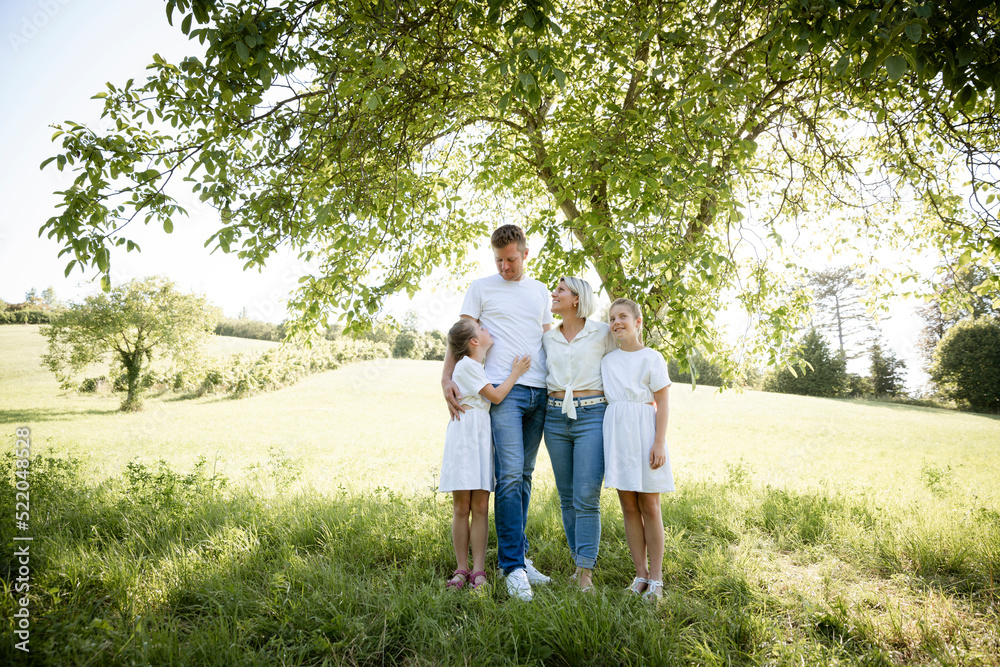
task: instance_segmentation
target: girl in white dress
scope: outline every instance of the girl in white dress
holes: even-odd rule
[[[475,590],[486,583],[485,560],[488,532],[488,512],[489,496],[494,487],[494,472],[489,405],[503,400],[520,376],[530,368],[531,356],[515,357],[509,377],[495,388],[487,379],[483,365],[487,350],[494,344],[489,331],[476,320],[464,317],[449,329],[448,343],[456,361],[452,377],[462,395],[460,403],[467,409],[447,425],[439,491],[453,493],[452,536],[457,568],[447,583],[449,588],[460,589],[468,583]],[[472,550],[473,570],[469,572],[468,563],[470,541]]]
[[[612,303],[609,315],[610,329],[619,342],[619,349],[609,353],[602,360],[601,367],[604,390],[608,403],[603,424],[605,462],[605,487],[617,489],[623,513],[626,537],[637,574],[628,590],[654,601],[662,597],[662,565],[664,549],[664,531],[660,506],[660,493],[674,491],[674,483],[665,440],[668,417],[668,388],[671,383],[662,354],[644,346],[640,337],[642,318],[638,304],[628,299],[618,299]]]

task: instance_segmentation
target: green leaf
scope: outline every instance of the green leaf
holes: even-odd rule
[[[566,74],[561,70],[557,68],[553,68],[553,73],[557,83],[561,89],[565,88],[566,82]]]
[[[838,77],[842,76],[847,69],[850,63],[850,59],[847,54],[843,54],[837,62],[834,67],[834,74]]]
[[[250,55],[249,50],[246,45],[243,41],[236,42],[236,51],[239,58],[241,62],[246,62],[249,58]]]
[[[181,29],[182,33],[186,35],[189,33],[193,16],[193,14],[188,14],[183,20],[181,25]]]
[[[906,34],[912,42],[917,42],[920,40],[922,33],[922,29],[920,25],[915,23],[911,23],[905,27],[905,32]]]
[[[502,115],[509,103],[511,98],[511,93],[507,92],[501,96],[497,103],[498,112]]]
[[[173,225],[171,219],[165,219],[163,223],[163,228],[166,233],[170,234],[173,230]]]
[[[908,66],[905,58],[900,55],[894,55],[887,58],[885,62],[886,70],[891,81],[898,81],[901,76],[906,72]]]
[[[974,86],[966,85],[960,92],[957,97],[957,104],[963,108],[967,107],[975,92]]]
[[[108,273],[110,254],[107,248],[102,247],[97,252],[95,256],[95,260],[99,270],[103,273]]]

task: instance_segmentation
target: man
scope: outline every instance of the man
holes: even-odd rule
[[[517,225],[503,225],[492,234],[491,241],[498,274],[474,281],[465,296],[460,316],[477,320],[489,330],[495,341],[487,355],[485,365],[487,379],[496,387],[509,376],[512,359],[518,356],[531,355],[531,366],[501,403],[492,406],[490,411],[494,449],[496,483],[494,519],[498,538],[498,566],[506,577],[508,594],[523,601],[532,599],[531,584],[549,583],[549,578],[536,570],[525,554],[528,547],[525,531],[531,491],[531,479],[543,430],[547,398],[544,353],[541,342],[542,334],[552,327],[549,291],[538,281],[524,276],[524,262],[528,254],[524,232]],[[460,418],[459,391],[451,378],[455,361],[450,348],[446,354],[442,379],[442,387],[452,418]]]

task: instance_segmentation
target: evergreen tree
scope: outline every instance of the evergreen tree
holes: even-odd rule
[[[843,355],[832,353],[829,344],[814,327],[805,334],[800,343],[801,349],[800,355],[804,363],[795,371],[789,368],[779,370],[773,374],[765,384],[765,389],[773,392],[828,397],[837,397],[844,396],[848,390],[849,381],[846,369],[846,361]]]
[[[890,349],[883,349],[882,344],[877,340],[870,348],[870,357],[871,361],[870,372],[872,387],[872,391],[875,396],[898,396],[905,393],[905,381],[903,376],[906,366],[905,362],[897,358]]]
[[[873,322],[863,301],[864,293],[861,283],[865,277],[864,271],[856,267],[842,266],[824,269],[811,274],[808,283],[812,290],[816,312],[814,325],[831,336],[837,343],[839,351],[846,359],[854,359],[860,357],[870,342],[873,330]]]

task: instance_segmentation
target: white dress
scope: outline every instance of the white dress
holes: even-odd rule
[[[668,451],[665,464],[656,470],[651,469],[649,458],[655,436],[656,407],[647,403],[654,401],[653,393],[670,385],[666,364],[661,354],[649,347],[633,352],[618,350],[612,351],[603,358],[601,366],[605,395],[608,401],[603,424],[605,467],[605,487],[623,490],[650,493],[675,491]]]
[[[466,355],[456,363],[452,377],[462,396],[460,403],[468,408],[457,420],[451,420],[447,426],[441,471],[439,491],[446,492],[461,490],[494,490],[494,465],[491,434],[490,403],[479,392],[488,382],[483,365]]]

